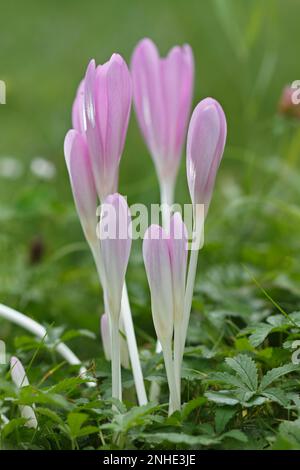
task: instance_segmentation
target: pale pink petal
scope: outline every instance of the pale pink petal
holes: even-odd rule
[[[104,271],[105,289],[108,304],[110,307],[110,313],[115,319],[119,319],[123,285],[125,281],[125,275],[127,268],[131,247],[131,219],[129,209],[126,200],[120,194],[115,194],[107,197],[101,207],[101,214],[98,234],[100,241],[101,257]]]
[[[96,216],[97,202],[97,196],[91,168],[87,145],[84,136],[75,130],[71,130],[66,134],[64,149],[66,162],[68,170],[74,199],[75,203],[82,227],[86,237],[90,241],[96,239],[96,226],[97,220]]]
[[[72,109],[72,124],[74,129],[82,133],[86,132],[86,121],[84,103],[84,80],[82,80],[78,88]]]
[[[173,311],[174,307],[173,300],[173,286],[171,260],[169,246],[169,238],[165,231],[158,225],[151,225],[145,233],[143,244],[143,256],[149,285],[151,293],[151,299],[152,313],[154,325],[158,339],[162,342],[172,339],[174,324],[174,318]]]
[[[105,145],[105,162],[108,176],[113,178],[115,171],[119,164],[124,145],[128,124],[130,112],[132,95],[131,77],[129,71],[125,62],[120,55],[114,53],[110,60],[106,75],[107,99],[107,121]]]
[[[187,175],[190,193],[193,203],[201,204],[205,204],[205,211],[207,214],[211,198],[217,171],[220,164],[224,149],[227,131],[226,120],[224,113],[218,102],[211,98],[207,98],[198,104],[193,113],[188,131],[187,152]]]
[[[174,315],[178,318],[182,318],[183,313],[186,279],[188,248],[188,235],[186,227],[179,212],[177,212],[171,217],[170,228],[170,239],[169,244],[170,250],[173,286],[174,306]]]
[[[179,164],[182,148],[186,133],[187,123],[191,105],[193,85],[194,66],[191,48],[186,45],[182,47],[177,46],[172,49],[166,58],[160,58],[156,47],[150,39],[144,39],[137,46],[133,54],[131,68],[133,79],[133,95],[136,112],[139,124],[155,164],[160,178],[175,180]]]

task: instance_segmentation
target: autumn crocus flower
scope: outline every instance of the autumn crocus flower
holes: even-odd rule
[[[173,193],[188,121],[192,98],[194,67],[193,55],[190,46],[186,45],[182,47],[176,46],[171,49],[165,58],[161,58],[155,44],[149,39],[143,39],[136,47],[133,54],[131,64],[131,70],[133,81],[133,98],[138,122],[155,165],[160,185],[162,202],[171,205],[173,201]]]
[[[72,114],[73,127],[85,136],[87,144],[96,187],[99,199],[103,200],[106,196],[115,192],[117,188],[118,180],[119,165],[125,141],[131,107],[132,91],[131,77],[126,63],[119,54],[113,54],[110,60],[103,65],[96,66],[95,61],[91,60],[88,66],[84,80],[80,85],[73,105]]]
[[[187,177],[190,194],[194,210],[194,219],[193,238],[200,240],[200,232],[202,233],[204,221],[208,211],[212,196],[215,181],[218,169],[223,155],[227,133],[227,127],[226,118],[223,109],[217,101],[211,98],[206,98],[197,105],[192,115],[188,131],[187,144]],[[182,343],[181,354],[183,354],[192,303],[193,292],[196,274],[199,248],[201,248],[201,244],[191,251],[187,280],[185,297],[184,318],[182,333]]]
[[[17,388],[25,387],[29,385],[29,382],[24,368],[20,360],[16,357],[12,357],[10,363],[11,377]],[[20,407],[21,416],[26,419],[26,424],[25,424],[28,428],[32,428],[36,429],[38,425],[35,413],[33,407],[26,405]]]
[[[129,209],[126,200],[118,194],[107,196],[101,207],[101,214],[98,229],[98,235],[100,242],[100,255],[103,268],[103,283],[105,302],[110,323],[111,349],[112,377],[112,397],[122,399],[120,359],[120,335],[119,330],[122,294],[125,280],[125,275],[128,263],[131,247],[131,219]]]
[[[187,176],[190,193],[193,205],[202,204],[205,206],[205,214],[207,214],[211,199],[216,176],[224,150],[227,132],[226,120],[223,109],[217,101],[211,98],[206,98],[197,105],[192,115],[188,130],[187,147]]]
[[[114,53],[110,60],[103,65],[96,66],[94,59],[89,63],[85,76],[78,88],[72,111],[72,118],[73,128],[67,134],[65,140],[65,156],[76,207],[85,236],[90,246],[95,261],[102,286],[104,281],[103,267],[100,255],[99,244],[96,235],[96,210],[98,202],[103,202],[108,195],[116,192],[118,181],[119,165],[125,141],[131,105],[132,92],[131,77],[126,64],[120,55]],[[123,287],[122,304],[122,313],[130,357],[139,403],[142,405],[147,403],[147,399],[143,379],[126,286]]]
[[[184,303],[187,256],[187,235],[185,226],[179,213],[175,213],[171,220],[169,233],[158,225],[151,225],[145,233],[143,245],[143,254],[146,271],[151,293],[151,304],[153,320],[156,333],[162,347],[170,393],[170,413],[180,408],[180,378],[177,372],[181,366],[176,362],[181,361],[182,357],[173,355],[172,341],[174,336],[174,345],[178,344],[180,352],[181,342],[181,332],[184,313]]]

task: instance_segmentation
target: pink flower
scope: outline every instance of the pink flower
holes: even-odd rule
[[[174,321],[181,320],[183,315],[187,261],[187,231],[179,213],[175,213],[171,219],[170,226],[170,233],[157,225],[151,225],[145,233],[143,245],[143,254],[145,266],[151,294],[152,312],[155,329],[159,340],[163,343],[167,339],[172,338],[174,325]]]
[[[130,113],[132,93],[131,77],[126,63],[119,54],[113,54],[110,60],[103,65],[96,66],[95,61],[91,60],[87,68],[85,77],[79,86],[72,110],[72,120],[74,129],[83,134],[86,140],[96,187],[99,198],[103,200],[107,195],[115,192],[117,188],[119,164],[125,141]]]
[[[151,294],[151,300],[152,314],[155,330],[163,351],[170,393],[170,413],[180,408],[180,370],[182,358],[182,335],[184,315],[184,307],[187,261],[187,231],[179,213],[175,213],[170,222],[170,233],[157,225],[151,225],[145,233],[143,245],[143,254],[146,271]],[[174,333],[174,354],[171,348]]]
[[[211,199],[216,176],[224,150],[227,132],[226,118],[222,108],[218,102],[211,98],[206,98],[197,105],[192,115],[188,131],[187,146],[187,175],[190,194],[193,204],[205,204],[205,214],[207,213]]]
[[[132,58],[131,69],[133,81],[133,95],[136,112],[140,127],[155,164],[158,176],[162,180],[171,180],[174,185],[178,169],[192,100],[194,67],[193,56],[190,46],[186,45],[182,47],[176,46],[171,49],[166,58],[160,58],[155,44],[149,39],[143,39],[136,47]]]
[[[113,317],[114,321],[118,320],[120,315],[121,299],[129,257],[131,249],[131,218],[129,209],[125,198],[116,193],[107,197],[101,206],[101,212],[98,230],[98,236],[100,240],[101,262],[102,262],[104,278],[104,290],[109,309],[109,314]]]
[[[97,204],[97,195],[89,155],[87,144],[84,135],[80,134],[77,130],[70,130],[65,137],[64,150],[66,163],[69,174],[73,195],[79,217],[85,236],[89,243],[95,243],[96,239],[96,226],[97,220],[96,216]]]

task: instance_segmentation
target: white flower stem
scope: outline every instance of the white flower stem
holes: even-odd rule
[[[170,338],[170,341],[165,341],[162,348],[163,352],[165,365],[170,394],[169,407],[169,416],[175,411],[180,410],[180,400],[178,395],[174,370],[174,366],[172,356],[172,342]]]
[[[174,369],[177,391],[181,404],[181,374],[182,356],[183,358],[182,349],[182,322],[175,322],[174,329]]]
[[[112,397],[122,401],[121,373],[120,354],[120,342],[119,329],[119,325],[116,321],[111,319],[111,358],[112,380]]]
[[[183,355],[189,322],[193,296],[194,287],[196,276],[198,260],[199,251],[202,247],[203,241],[203,225],[204,221],[201,210],[200,208],[198,213],[198,211],[196,208],[194,216],[193,243],[193,248],[191,251],[187,279],[185,295],[184,304],[184,312],[182,332],[182,350],[181,354]]]
[[[163,228],[167,228],[169,225],[170,212],[170,208],[173,204],[174,198],[174,189],[175,185],[173,181],[169,181],[161,180],[160,183],[160,203],[162,207],[162,222]],[[160,392],[160,385],[156,382],[152,382],[151,384],[149,397],[151,401],[158,401],[159,396]],[[161,353],[162,349],[161,345],[159,341],[157,341],[155,351],[157,354]]]
[[[143,375],[138,350],[132,317],[126,284],[124,283],[122,294],[121,307],[121,314],[122,318],[127,342],[130,359],[131,367],[134,379],[137,396],[139,405],[144,405],[148,403],[144,382]],[[103,286],[103,275],[101,265],[101,259],[99,246],[91,245],[91,249],[96,265],[99,279],[102,286]],[[108,306],[105,305],[105,309],[108,314]],[[105,299],[104,295],[104,303],[106,304]]]
[[[45,328],[36,321],[21,313],[5,305],[0,304],[0,317],[5,319],[20,326],[25,329],[29,331],[36,336],[42,339],[47,336],[47,332]],[[58,353],[71,365],[79,365],[82,363],[79,359],[64,343],[60,343],[55,348]],[[81,367],[80,372],[81,375],[85,375],[87,371],[85,367]],[[95,386],[94,382],[87,383],[91,386]]]
[[[133,376],[134,380],[139,404],[143,405],[147,404],[147,397],[144,383],[142,370],[139,358],[138,350],[134,328],[132,318],[126,284],[124,284],[122,295],[121,308],[121,313],[123,321],[125,333],[127,341]]]
[[[162,181],[160,184],[160,201],[162,208],[162,222],[163,228],[169,228],[170,211],[174,201],[174,182],[172,181]]]

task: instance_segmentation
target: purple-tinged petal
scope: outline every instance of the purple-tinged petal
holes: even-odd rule
[[[72,109],[72,124],[74,129],[81,133],[85,133],[86,129],[86,120],[84,104],[84,80],[82,80],[78,88]]]
[[[185,137],[192,96],[194,68],[192,51],[190,47],[186,45],[181,48],[177,46],[171,50],[166,58],[160,58],[156,47],[150,39],[144,39],[137,45],[133,54],[131,68],[133,80],[133,93],[135,108],[139,124],[155,164],[160,179],[174,181],[177,173],[183,142]]]
[[[174,307],[173,300],[173,290],[172,271],[169,244],[169,238],[165,231],[158,225],[151,225],[147,230],[144,237],[143,246],[143,256],[149,285],[151,293],[151,301],[153,321],[157,336],[161,343],[172,338],[174,325],[174,318],[173,311]]]
[[[209,206],[216,176],[222,157],[225,145],[227,130],[226,119],[222,108],[218,102],[211,98],[206,98],[199,103],[195,109],[192,116],[188,132],[187,149],[187,174],[189,189],[193,204],[205,204],[205,213],[207,213]]]
[[[118,194],[114,194],[107,197],[101,207],[101,215],[99,224],[98,235],[100,239],[100,244],[101,256],[104,272],[105,292],[111,315],[117,320],[120,314],[120,310],[122,293],[131,247],[131,218],[129,209],[125,198]]]
[[[186,227],[179,212],[176,212],[172,217],[170,223],[170,240],[169,242],[171,258],[171,264],[173,285],[174,307],[174,313],[175,319],[181,319],[183,314],[186,279],[188,248],[188,235]]]
[[[104,64],[100,65],[96,68],[95,62],[91,61],[87,69],[84,81],[84,104],[86,120],[86,132],[87,140],[96,187],[99,198],[103,201],[106,196],[115,192],[117,188],[119,164],[123,149],[128,126],[131,105],[132,93],[131,77],[127,65],[120,55],[114,53],[110,60]]]
[[[96,227],[97,219],[96,215],[97,205],[97,196],[93,177],[90,163],[88,149],[84,136],[75,130],[70,130],[67,134],[65,140],[64,148],[66,164],[68,169],[73,195],[75,203],[82,227],[86,237],[89,242],[93,242],[96,241]]]
[[[105,153],[107,174],[113,177],[115,173],[115,168],[118,168],[124,145],[128,125],[131,106],[132,92],[131,77],[127,65],[120,55],[114,53],[110,60],[106,75],[107,99],[107,121],[105,145]]]

